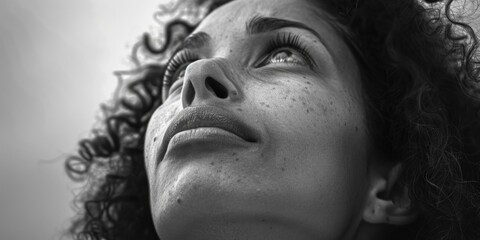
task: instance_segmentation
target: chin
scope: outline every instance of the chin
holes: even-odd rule
[[[185,167],[168,189],[162,190],[160,196],[153,200],[153,216],[156,230],[161,240],[173,240],[206,239],[210,240],[221,239],[247,239],[252,240],[259,239],[266,240],[293,239],[297,240],[332,239],[320,233],[317,225],[313,225],[311,219],[307,218],[309,208],[296,208],[292,205],[303,206],[309,206],[304,203],[292,204],[296,197],[277,190],[279,186],[266,182],[259,182],[252,178],[241,178],[238,173],[224,169],[219,171],[219,168],[193,166]]]
[[[260,213],[249,213],[248,210],[235,212],[235,211],[219,213],[212,209],[211,213],[199,213],[199,209],[192,209],[187,208],[175,211],[175,216],[166,216],[155,219],[155,226],[159,237],[163,240],[215,240],[234,239],[265,240],[279,240],[283,239],[308,240],[323,239],[313,232],[299,225],[281,218],[277,218]],[[208,209],[203,210],[208,211]]]

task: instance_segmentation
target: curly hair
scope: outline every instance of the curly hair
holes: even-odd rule
[[[420,2],[413,0],[327,0],[319,1],[323,8],[333,16],[332,22],[352,51],[362,71],[361,78],[367,106],[368,127],[376,149],[394,162],[401,162],[403,167],[399,179],[398,188],[405,187],[414,206],[420,213],[420,217],[415,223],[397,230],[396,236],[402,239],[480,239],[480,80],[477,55],[478,41],[472,28],[454,13],[453,0],[444,2],[431,0]],[[167,60],[184,37],[194,30],[203,17],[229,0],[187,1],[187,8],[179,3],[169,8],[163,6],[155,17],[171,17],[164,25],[164,31],[157,40],[147,34],[133,47],[132,61],[135,65],[134,70],[115,73],[121,81],[111,102],[102,106],[103,117],[89,138],[80,141],[78,154],[66,160],[66,170],[72,179],[87,182],[85,190],[76,200],[82,209],[68,231],[76,239],[159,239],[155,231],[151,215],[143,150],[147,124],[155,109],[162,104],[162,94],[163,76]]]

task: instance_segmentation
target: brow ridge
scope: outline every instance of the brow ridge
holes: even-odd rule
[[[290,27],[303,29],[313,34],[325,45],[325,42],[321,35],[313,29],[303,23],[291,20],[257,15],[248,20],[246,24],[246,30],[247,34],[252,35],[264,33],[273,31],[284,28]],[[211,36],[205,32],[201,31],[192,34],[185,39],[181,45],[180,49],[196,49],[201,48],[208,44],[211,40]]]
[[[182,44],[181,48],[190,49],[196,49],[201,48],[208,44],[211,40],[211,36],[208,34],[204,32],[200,31],[192,34],[185,39]]]
[[[257,15],[252,18],[246,24],[246,32],[251,35],[264,33],[277,30],[283,28],[292,27],[296,28],[300,28],[311,32],[315,35],[320,35],[316,31],[311,28],[303,23],[295,21],[290,20],[271,17],[267,17],[259,15]]]

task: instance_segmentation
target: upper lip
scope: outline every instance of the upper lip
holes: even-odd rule
[[[160,159],[163,159],[166,153],[169,142],[174,135],[182,131],[204,127],[216,127],[230,132],[238,136],[248,142],[258,142],[258,135],[256,131],[230,112],[217,107],[207,106],[197,106],[195,107],[188,107],[181,111],[173,120],[167,128],[161,143],[160,155]]]

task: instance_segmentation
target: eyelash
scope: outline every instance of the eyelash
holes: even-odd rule
[[[300,53],[309,66],[311,67],[315,64],[313,60],[308,53],[307,48],[302,44],[300,40],[300,36],[293,33],[279,33],[272,39],[271,39],[265,51],[265,55],[267,55],[266,59],[271,58],[274,54],[278,53],[280,49],[285,48],[290,48]],[[260,62],[263,64],[265,61]]]
[[[280,49],[285,48],[290,48],[298,52],[310,67],[314,66],[314,62],[308,53],[307,48],[302,44],[300,40],[300,36],[293,33],[277,33],[275,37],[270,40],[268,45],[263,54],[267,56],[264,60],[261,61],[260,65],[264,64],[266,60],[270,59],[274,54],[278,53]],[[165,90],[167,91],[163,94],[167,94],[172,84],[173,79],[177,73],[178,69],[182,67],[199,59],[199,57],[190,51],[186,50],[187,51],[178,50],[180,51],[175,52],[173,56],[167,64],[167,67],[164,74],[163,85]]]
[[[170,87],[172,83],[172,79],[175,75],[178,69],[184,65],[191,63],[198,59],[198,56],[189,51],[181,51],[180,49],[180,53],[178,52],[174,53],[173,57],[168,61],[166,69],[164,74],[163,85],[166,86]]]

